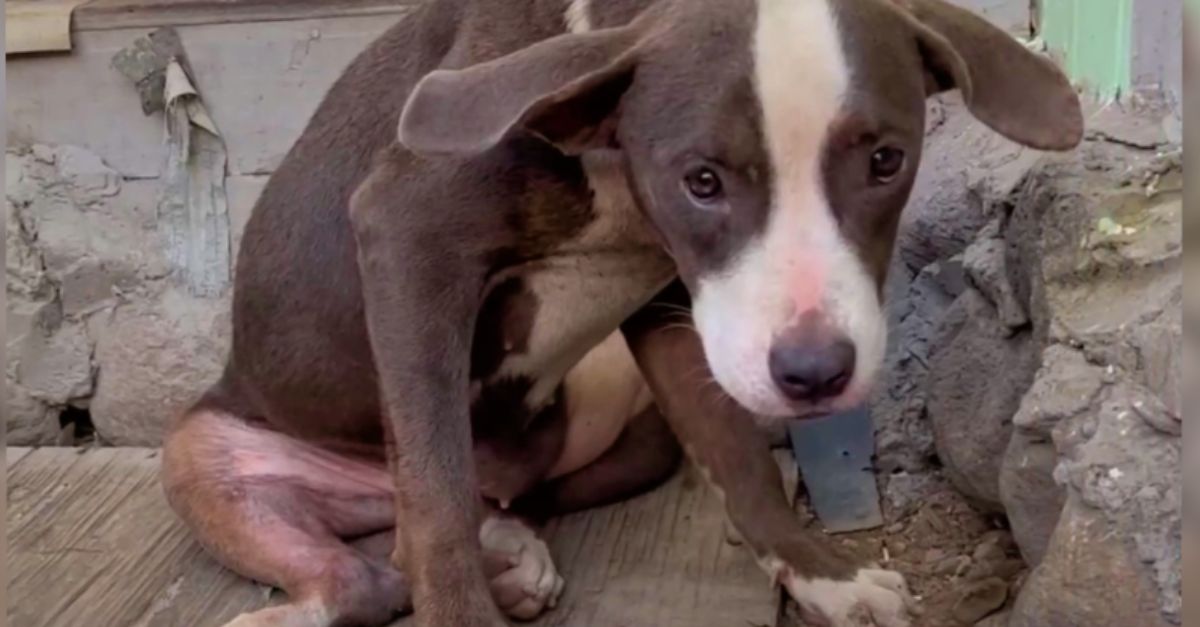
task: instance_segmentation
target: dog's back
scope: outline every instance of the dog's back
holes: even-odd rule
[[[396,141],[396,126],[409,93],[419,79],[434,68],[463,66],[503,55],[565,31],[564,0],[436,0],[422,6],[386,32],[352,62],[331,89],[263,191],[246,226],[237,261],[233,307],[234,345],[224,378],[207,397],[215,404],[233,405],[273,423],[276,416],[287,416],[283,429],[314,437],[371,441],[379,441],[378,392],[363,313],[363,298],[348,210],[350,198],[381,153],[392,151],[392,158],[404,158]],[[487,42],[469,47],[454,47],[460,41]],[[481,36],[461,37],[463,29],[475,30]],[[646,4],[649,0],[632,0],[626,4]],[[322,415],[307,416],[318,406]]]

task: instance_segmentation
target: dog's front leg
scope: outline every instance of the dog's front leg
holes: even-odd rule
[[[472,456],[469,408],[469,361],[471,337],[483,283],[484,267],[473,257],[469,233],[442,223],[449,212],[438,209],[435,198],[414,198],[414,191],[401,189],[406,180],[403,172],[384,163],[360,188],[352,201],[351,218],[354,226],[370,342],[378,377],[395,490],[397,542],[393,560],[410,575],[416,622],[422,627],[498,627],[506,625],[494,603],[484,576],[479,535],[481,504]]]
[[[779,469],[753,416],[721,391],[708,370],[699,336],[686,321],[680,321],[679,302],[666,304],[659,300],[635,315],[624,327],[626,337],[659,406],[690,457],[721,496],[731,521],[770,577],[784,585],[811,623],[833,627],[907,627],[911,601],[903,577],[848,554],[820,534],[804,528],[785,496]]]

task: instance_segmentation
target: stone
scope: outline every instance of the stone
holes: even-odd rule
[[[1053,473],[1058,461],[1057,451],[1047,439],[1014,433],[1005,454],[1000,473],[1000,495],[1013,535],[1024,559],[1031,565],[1037,565],[1044,555],[1066,498],[1065,489],[1054,481]]]
[[[950,481],[978,505],[992,511],[1002,511],[999,482],[1000,467],[1012,432],[1012,418],[1037,369],[1039,353],[1030,332],[1012,333],[999,319],[995,308],[977,291],[968,288],[955,302],[942,321],[930,353],[927,410],[933,429],[938,454]]]
[[[1181,169],[1169,146],[1129,143],[1128,114],[1110,108],[1104,116],[1089,118],[1090,140],[1074,153],[1046,157],[975,133],[952,98],[935,100],[929,130],[930,157],[903,221],[887,295],[893,336],[875,404],[885,501],[896,512],[912,506],[932,484],[924,477],[944,475],[977,506],[1006,515],[1013,539],[1007,542],[997,534],[968,548],[972,556],[933,555],[926,567],[972,582],[1015,580],[1003,595],[1015,600],[1011,614],[998,613],[979,624],[996,627],[1181,624],[1182,444],[1184,396],[1181,362],[1190,359],[1182,329],[1182,228]],[[934,280],[952,258],[959,261],[965,288]],[[941,473],[924,455],[930,426]]]
[[[8,381],[6,386],[7,390],[5,422],[6,426],[6,443],[10,446],[35,446],[52,445],[56,442],[58,429],[57,417],[59,412],[46,403],[34,397],[22,386],[12,381]]]
[[[1007,554],[1015,555],[1017,548],[1010,531],[1002,529],[997,529],[985,533],[979,539],[981,545],[986,544],[994,545],[999,547]]]
[[[1008,627],[1010,616],[1010,612],[999,612],[988,617],[976,623],[974,627]]]
[[[923,472],[899,472],[884,476],[886,483],[883,489],[884,503],[896,518],[909,514],[918,507],[929,497],[939,492],[949,489],[947,482],[938,473],[927,470]]]
[[[85,194],[104,196],[114,196],[120,191],[121,175],[106,165],[97,154],[80,147],[68,145],[54,147],[55,156],[49,163],[55,164],[61,177],[69,184]]]
[[[1009,278],[1005,253],[1006,246],[1002,237],[1002,221],[997,218],[981,229],[975,241],[969,245],[963,255],[963,267],[973,286],[988,299],[997,310],[1000,322],[1013,333],[1030,322],[1022,303],[1018,301]]]
[[[17,184],[10,181],[11,192],[6,201],[6,275],[7,279],[6,292],[15,299],[28,300],[42,300],[50,297],[52,289],[46,276],[43,259],[36,245],[38,238],[36,222],[30,214],[28,202],[15,198],[21,195],[19,188],[13,189]],[[20,167],[10,163],[9,167]]]
[[[936,119],[945,120],[928,133],[922,164],[910,203],[902,217],[897,245],[898,253],[908,267],[915,270],[962,253],[985,225],[993,219],[996,206],[1008,201],[1035,167],[1043,160],[1041,153],[1027,149],[983,127],[966,112],[957,92],[934,98],[930,105],[940,112]]]
[[[1104,387],[1104,370],[1087,362],[1083,353],[1059,344],[1045,349],[1042,358],[1042,366],[1013,419],[1016,430],[1005,453],[1000,475],[1001,499],[1016,541],[1024,558],[1031,565],[1040,564],[1066,498],[1065,489],[1054,480],[1053,473],[1058,464],[1058,453],[1052,441],[1054,429],[1058,424],[1087,410]]]
[[[944,123],[935,126],[928,135],[922,163],[909,204],[902,215],[896,248],[898,257],[914,272],[932,263],[961,253],[974,237],[975,233],[989,221],[981,198],[970,188],[964,164],[979,163],[981,155],[989,154],[984,148],[997,149],[995,141],[988,147],[989,140],[984,133],[972,132],[974,124],[956,94],[935,98],[931,105],[945,112]]]
[[[1014,603],[1011,627],[1108,624],[1135,627],[1181,624],[1182,430],[1182,281],[1179,269],[1181,221],[1175,192],[1129,189],[1147,178],[1137,172],[1151,160],[1137,151],[1107,145],[1091,147],[1084,171],[1070,166],[1045,171],[1015,207],[1006,236],[1011,260],[1023,257],[1025,265],[1009,265],[1017,293],[1027,296],[1036,336],[1048,342],[1037,378],[1013,420],[1015,428],[1001,472],[1002,500],[1023,556],[1035,567]]]
[[[940,562],[946,558],[947,554],[944,549],[936,548],[931,548],[926,551],[923,558],[923,562],[926,564],[935,564]]]
[[[1140,398],[1134,399],[1131,403],[1134,412],[1149,425],[1165,435],[1182,436],[1182,414],[1170,409],[1157,396],[1149,395],[1144,395]]]
[[[1108,536],[1126,539],[1108,548],[1110,570],[1100,570],[1096,576],[1112,577],[1104,584],[1112,588],[1127,584],[1143,587],[1157,596],[1158,610],[1140,622],[1128,622],[1133,627],[1162,620],[1180,625],[1182,608],[1181,549],[1182,521],[1182,439],[1156,430],[1136,415],[1130,403],[1144,393],[1133,382],[1123,381],[1109,387],[1094,405],[1094,410],[1063,423],[1055,431],[1055,443],[1061,455],[1060,469],[1069,489],[1068,505],[1076,518],[1089,521],[1089,531],[1107,530]],[[1056,530],[1054,542],[1081,544],[1101,540],[1086,533],[1059,538]],[[1059,530],[1066,524],[1079,524],[1070,519],[1060,521]],[[1063,551],[1084,550],[1071,547]]]
[[[1140,569],[1121,541],[1115,539],[1121,537],[1099,511],[1083,503],[1077,495],[1069,499],[1045,557],[1022,588],[1014,605],[1008,627],[1077,627],[1107,625],[1126,627],[1164,627],[1168,625],[1159,611],[1157,596],[1145,578],[1131,575]]]
[[[971,567],[971,557],[964,555],[945,557],[940,561],[933,565],[932,572],[938,576],[957,577],[963,575]]]
[[[1153,394],[1144,400],[1144,406],[1135,405],[1135,410],[1152,425],[1170,435],[1181,435],[1184,403],[1182,377],[1186,369],[1179,367],[1183,362],[1184,341],[1181,303],[1174,299],[1166,304],[1162,315],[1153,321],[1135,326],[1130,332],[1130,343],[1138,353],[1140,360],[1136,380]]]
[[[877,435],[877,467],[884,472],[920,472],[928,469],[935,452],[933,433],[926,414],[924,387],[927,375],[930,344],[938,324],[953,301],[965,288],[961,261],[955,258],[930,264],[903,285],[903,292],[890,309],[889,349],[886,355],[883,378],[872,401],[872,413]]]
[[[968,584],[952,608],[953,618],[963,624],[971,625],[1002,608],[1007,600],[1008,596],[1008,583],[1002,579],[993,577],[988,579]]]
[[[34,398],[50,405],[65,405],[69,402],[90,396],[93,390],[92,345],[83,327],[76,324],[68,324],[52,330],[36,330],[24,336],[17,353],[16,381]]]
[[[218,379],[224,366],[230,335],[229,306],[223,301],[191,297],[170,289],[159,300],[118,307],[103,329],[95,352],[102,367],[91,409],[95,429],[105,443],[127,446],[159,446],[166,422],[185,409]]]
[[[1027,568],[1026,564],[1020,559],[1005,559],[1000,561],[992,561],[974,562],[964,575],[964,579],[972,582],[994,577],[1008,581]]]
[[[1006,553],[1003,547],[996,543],[985,541],[978,545],[972,555],[973,561],[977,563],[993,563],[1003,561],[1006,557]]]
[[[59,416],[67,407],[88,408],[101,370],[128,371],[126,363],[107,364],[97,357],[95,348],[104,328],[96,321],[121,301],[143,305],[160,292],[162,256],[153,229],[154,181],[126,181],[97,155],[83,147],[35,145],[26,150],[10,148],[6,153],[6,267],[8,303],[7,316],[10,367],[6,372],[6,383],[12,391],[6,405],[11,444],[53,444],[60,431]],[[152,359],[154,351],[189,350],[189,346],[164,340],[145,354],[121,355],[122,361]],[[146,403],[157,397],[152,371],[145,370]]]
[[[35,159],[43,163],[53,165],[56,160],[56,153],[52,147],[42,144],[36,144],[31,147],[31,153]]]
[[[109,304],[120,294],[134,289],[138,280],[135,270],[113,263],[106,263],[90,257],[85,257],[72,267],[64,272],[59,279],[60,297],[65,315],[78,315]]]

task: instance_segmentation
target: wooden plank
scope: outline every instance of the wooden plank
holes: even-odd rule
[[[690,465],[663,488],[623,504],[570,516],[552,523],[547,531],[553,554],[568,583],[559,607],[535,624],[541,627],[763,627],[774,625],[779,603],[778,594],[745,548],[727,544],[724,531],[725,508]]]
[[[43,448],[29,451],[9,475],[9,593],[9,624],[31,627],[57,625],[220,626],[241,612],[267,605],[269,591],[224,570],[204,554],[165,504],[157,480],[158,453],[149,449],[87,449]],[[774,624],[779,598],[746,549],[727,545],[722,532],[724,508],[695,472],[689,469],[657,491],[622,504],[575,515],[553,522],[547,532],[553,553],[569,584],[559,607],[534,625],[541,627],[765,627]]]
[[[5,460],[7,468],[11,471],[15,465],[27,456],[33,449],[29,447],[6,447]]]
[[[5,25],[5,55],[13,54],[69,51],[72,47],[71,36],[71,16],[76,6],[89,0],[8,0],[4,5]]]
[[[781,598],[746,549],[726,543],[723,526],[726,518],[723,506],[694,469],[689,466],[664,486],[651,493],[614,506],[583,512],[552,522],[545,533],[557,565],[567,583],[558,607],[530,624],[534,627],[774,627]],[[413,627],[412,617],[395,623],[394,627]]]
[[[243,611],[264,604],[264,590],[225,571],[205,555],[168,508],[158,484],[158,453],[149,449],[92,449],[40,448],[29,453],[8,477],[9,598],[8,623],[25,627],[69,625],[129,625],[149,627],[220,625]]]
[[[87,31],[166,26],[276,21],[406,13],[422,0],[93,0],[75,12],[73,30]]]

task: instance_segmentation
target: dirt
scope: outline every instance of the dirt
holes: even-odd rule
[[[962,495],[947,486],[936,489],[902,510],[885,505],[885,526],[874,530],[835,536],[833,540],[874,559],[882,566],[904,574],[914,595],[918,599],[921,613],[914,621],[913,627],[971,627],[1004,610],[1014,598],[1027,569],[1001,517],[984,513],[971,506]],[[780,627],[817,627],[801,620],[796,603],[787,601]],[[809,525],[819,528],[819,523],[809,511],[802,492],[798,499],[800,513]]]

